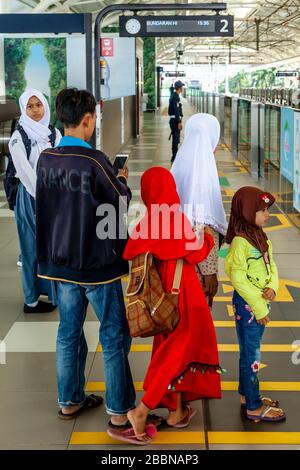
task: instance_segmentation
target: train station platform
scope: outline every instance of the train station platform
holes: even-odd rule
[[[238,377],[238,347],[231,304],[232,287],[224,274],[223,259],[226,254],[226,247],[219,252],[220,282],[212,313],[217,335],[221,366],[228,371],[222,377],[222,400],[203,400],[194,403],[198,411],[187,430],[165,428],[159,431],[152,445],[143,450],[277,449],[300,449],[300,409],[299,405],[300,382],[300,352],[296,352],[297,340],[300,345],[300,232],[276,204],[272,207],[270,222],[266,231],[273,244],[274,254],[280,277],[280,289],[271,311],[271,319],[264,336],[262,348],[262,362],[259,376],[263,393],[279,400],[287,415],[286,421],[274,423],[248,421],[240,407],[237,391]],[[58,324],[58,312],[40,315],[24,315],[22,311],[23,303],[20,273],[16,265],[18,253],[18,241],[13,213],[8,209],[3,190],[0,191],[0,337],[6,346],[6,364],[0,365],[0,449],[48,449],[80,449],[115,450],[134,449],[131,445],[121,445],[106,434],[108,418],[103,407],[84,413],[73,421],[62,421],[57,418],[57,403],[55,361],[55,343]],[[168,140],[169,132],[168,118],[164,104],[159,113],[144,114],[144,129],[139,138],[129,142],[121,151],[129,154],[129,182],[133,195],[132,204],[140,201],[140,177],[147,168],[158,165],[170,168],[171,145]],[[246,185],[257,185],[239,161],[234,159],[226,146],[220,143],[217,149],[216,158],[225,210],[229,214],[232,195],[240,187]],[[98,321],[89,307],[85,328],[89,349],[86,373],[87,380],[86,391],[103,394],[105,390],[101,352],[98,342]],[[130,356],[130,362],[137,392],[137,400],[141,397],[143,381],[151,353],[151,338],[133,340]],[[189,102],[182,99],[185,119],[195,111]],[[166,415],[165,409],[157,412]],[[264,189],[263,178],[259,184]],[[124,277],[124,289],[128,280]]]

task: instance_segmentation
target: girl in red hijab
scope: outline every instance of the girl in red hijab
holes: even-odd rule
[[[212,318],[194,266],[206,258],[213,246],[213,239],[208,233],[204,233],[204,240],[200,242],[185,215],[181,212],[179,198],[173,176],[167,169],[154,167],[144,173],[141,180],[141,195],[148,212],[131,234],[124,253],[124,258],[130,260],[142,253],[151,252],[157,260],[157,266],[165,292],[171,292],[177,258],[183,258],[184,262],[180,287],[179,299],[180,321],[174,331],[168,334],[154,336],[152,356],[144,383],[145,393],[139,405],[127,415],[137,436],[144,433],[146,421],[149,411],[164,406],[170,411],[166,422],[171,426],[181,428],[188,426],[196,411],[191,408],[189,402],[203,398],[221,398],[220,373],[216,338]],[[150,438],[144,435],[139,439],[146,440]],[[182,227],[179,233],[178,227]]]

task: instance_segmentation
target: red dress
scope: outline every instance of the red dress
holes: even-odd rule
[[[165,335],[158,335],[154,337],[153,352],[144,383],[145,393],[142,400],[148,408],[153,409],[160,407],[165,407],[172,411],[176,409],[177,403],[176,392],[181,392],[183,401],[190,401],[204,398],[221,398],[220,373],[216,337],[212,317],[205,298],[200,281],[196,272],[195,265],[205,259],[213,246],[213,240],[211,236],[205,235],[203,244],[198,241],[189,223],[179,208],[177,213],[172,219],[170,225],[170,239],[136,239],[133,232],[127,244],[124,254],[124,258],[131,259],[137,255],[149,251],[156,257],[159,272],[165,291],[171,292],[177,258],[183,258],[184,262],[180,287],[179,302],[179,309],[181,316],[180,322],[172,333]],[[142,197],[149,211],[136,228],[135,232],[140,233],[145,226],[153,221],[153,214],[150,210],[150,204],[166,204],[170,205],[179,203],[174,180],[170,172],[163,168],[154,167],[143,174],[141,185]],[[174,235],[176,224],[176,216],[182,219],[187,226],[181,238],[177,239]],[[193,248],[186,244],[193,239]],[[162,232],[159,226],[160,236]]]

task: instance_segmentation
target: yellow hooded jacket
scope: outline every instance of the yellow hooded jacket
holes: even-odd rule
[[[278,273],[276,265],[273,258],[272,247],[272,243],[268,239],[268,247],[269,263],[266,264],[261,253],[243,237],[235,236],[230,245],[229,251],[225,261],[225,270],[234,288],[238,293],[246,302],[251,308],[257,320],[261,319],[268,315],[269,311],[269,302],[262,297],[263,289],[270,288],[277,292],[279,285]]]

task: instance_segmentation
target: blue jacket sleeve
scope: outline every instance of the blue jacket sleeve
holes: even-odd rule
[[[113,205],[117,208],[119,207],[119,203],[124,204],[124,202],[128,208],[132,195],[130,189],[127,185],[126,177],[117,177],[114,172],[113,168],[108,158],[104,154],[102,159],[98,159],[98,170],[96,178],[95,186],[95,190],[102,198],[104,203],[109,203]]]

